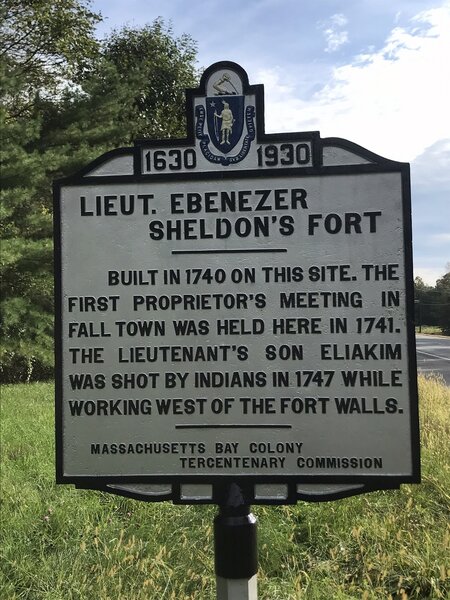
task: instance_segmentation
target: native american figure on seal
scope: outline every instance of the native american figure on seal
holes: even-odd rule
[[[230,144],[230,136],[232,132],[232,127],[235,120],[232,112],[229,107],[229,103],[223,100],[222,101],[224,107],[221,113],[214,112],[214,117],[217,119],[222,119],[221,128],[221,140],[220,144]]]

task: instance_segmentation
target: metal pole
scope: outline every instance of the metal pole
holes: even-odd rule
[[[217,600],[257,600],[257,575],[255,575],[250,579],[240,579],[236,580],[230,579],[225,579],[218,576],[216,578],[217,592]]]
[[[250,513],[249,505],[227,506],[221,505],[214,522],[215,567],[217,587],[217,600],[257,600],[257,532],[256,517]]]
[[[422,331],[422,326],[421,309],[421,305],[420,300],[414,300],[414,319],[415,325],[418,325],[419,329],[419,333],[423,332]]]
[[[419,307],[419,333],[422,333],[422,318],[421,305],[420,300],[418,305]]]

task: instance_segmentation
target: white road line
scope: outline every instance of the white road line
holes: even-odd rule
[[[434,358],[442,360],[450,361],[450,358],[445,357],[437,355],[419,350],[417,350],[418,355],[419,354],[422,354],[433,357]]]

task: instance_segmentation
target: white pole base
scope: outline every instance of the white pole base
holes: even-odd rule
[[[219,576],[216,577],[217,591],[217,600],[257,600],[257,576],[256,574],[250,579],[226,579]]]

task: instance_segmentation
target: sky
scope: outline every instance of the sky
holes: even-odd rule
[[[91,6],[104,17],[97,30],[99,38],[123,26],[140,27],[160,17],[172,27],[174,35],[188,34],[197,42],[199,70],[217,61],[230,60],[238,63],[247,71],[251,84],[263,83],[265,87],[266,132],[320,131],[322,137],[343,137],[387,158],[411,163],[414,273],[431,285],[449,269],[450,259],[450,0],[220,0],[93,0]]]

